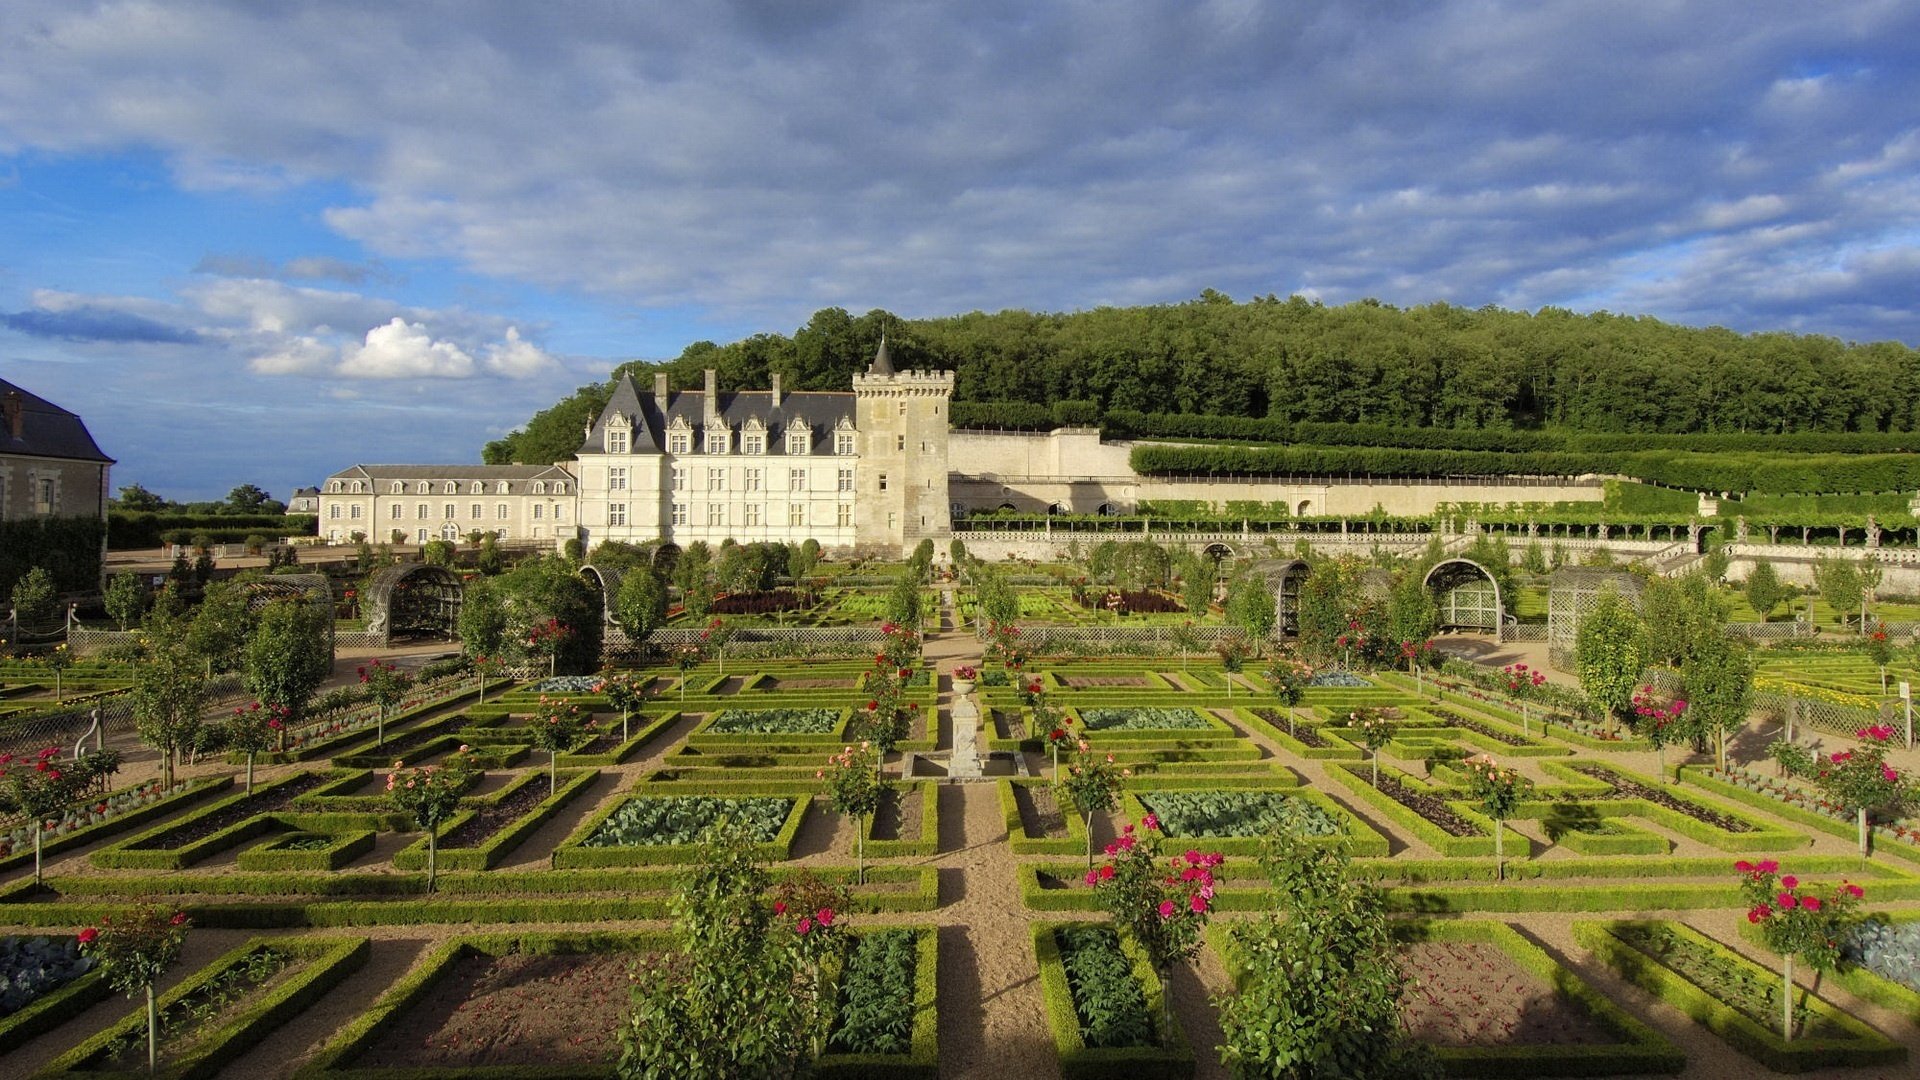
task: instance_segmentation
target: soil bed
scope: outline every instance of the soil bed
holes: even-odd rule
[[[1253,709],[1254,714],[1264,720],[1278,730],[1286,730],[1290,737],[1310,748],[1321,749],[1331,746],[1320,734],[1314,724],[1290,724],[1288,718],[1277,710],[1266,708]]]
[[[1058,677],[1058,681],[1067,689],[1086,689],[1128,687],[1144,688],[1151,685],[1146,678],[1138,676],[1097,676],[1082,675]]]
[[[777,678],[770,681],[773,690],[798,690],[853,689],[856,684],[852,679],[800,678]]]
[[[1413,978],[1402,1004],[1402,1023],[1414,1039],[1435,1046],[1460,1047],[1531,1045],[1605,1044],[1619,1041],[1587,1011],[1560,998],[1548,984],[1522,968],[1497,946],[1476,942],[1418,942],[1403,951],[1404,968]]]
[[[523,785],[495,804],[478,808],[474,816],[444,835],[437,845],[443,850],[474,847],[482,843],[548,797],[548,785],[537,780]]]
[[[1066,818],[1050,790],[1017,783],[1012,787],[1016,803],[1019,808],[1022,825],[1028,837],[1035,838],[1059,838],[1067,835]]]
[[[1523,747],[1535,745],[1533,741],[1520,735],[1501,731],[1479,721],[1443,707],[1429,705],[1424,707],[1425,711],[1452,726],[1471,731],[1509,746]]]
[[[1632,799],[1637,798],[1681,814],[1723,831],[1731,833],[1746,833],[1756,831],[1755,825],[1676,797],[1668,793],[1630,780],[1602,767],[1580,765],[1573,768],[1580,773],[1610,785],[1614,789],[1612,794],[1597,796],[1601,798]]]
[[[1377,786],[1378,790],[1449,834],[1458,837],[1476,837],[1485,835],[1479,827],[1456,812],[1441,798],[1409,788],[1390,775],[1380,775]]]
[[[141,845],[140,850],[173,850],[195,842],[240,822],[259,815],[283,810],[297,797],[327,782],[330,778],[320,773],[308,773],[287,781],[275,788],[248,796],[224,808],[200,815],[187,821]]]
[[[466,956],[354,1064],[358,1067],[466,1067],[500,1065],[588,1065],[612,1061],[618,1052],[617,1029],[628,1002],[629,970],[640,958],[633,953],[576,955],[513,954],[496,958],[481,954]]]
[[[920,817],[917,811],[917,799],[910,802],[898,788],[890,787],[884,791],[879,805],[874,814],[872,838],[876,840],[919,840],[920,828]]]

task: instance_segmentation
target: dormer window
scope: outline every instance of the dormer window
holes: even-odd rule
[[[741,452],[747,455],[765,455],[767,443],[765,426],[758,417],[752,417],[743,425]]]
[[[358,494],[362,492],[362,486],[361,481],[351,481],[350,488],[351,493]]]
[[[430,483],[424,480],[417,482],[417,494],[424,495],[429,494],[431,489]]]
[[[404,484],[399,481],[395,481],[391,484],[390,493],[396,495],[404,494]]]
[[[497,482],[496,489],[496,494],[504,495],[510,493],[510,482],[503,480]]]
[[[541,481],[534,481],[532,487],[532,494],[539,495],[545,493],[545,484]]]
[[[453,481],[448,481],[444,484],[443,493],[449,495],[456,494],[458,489],[457,483]]]
[[[566,494],[566,484],[563,482],[556,482],[553,486],[553,494]]]
[[[804,455],[810,453],[811,430],[804,422],[797,419],[788,425],[785,437],[785,454],[790,455]]]
[[[673,454],[686,454],[691,452],[692,440],[692,431],[684,417],[676,417],[668,428],[668,453]]]
[[[606,449],[609,454],[623,454],[628,452],[628,431],[610,428],[606,433]]]
[[[705,436],[704,445],[704,452],[709,455],[723,455],[728,453],[730,448],[730,432],[724,428],[717,428],[708,430]]]
[[[855,432],[844,423],[835,433],[835,454],[842,456],[850,456],[855,454]]]
[[[343,486],[341,481],[335,480],[330,483],[330,493],[338,494],[342,492]]]
[[[469,493],[474,495],[478,495],[484,493],[484,484],[480,481],[476,480],[471,482]],[[477,513],[475,516],[479,516]]]

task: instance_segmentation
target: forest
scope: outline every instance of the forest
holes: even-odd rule
[[[1016,310],[907,321],[876,309],[858,317],[838,308],[822,309],[790,336],[766,332],[726,345],[697,341],[664,365],[635,361],[615,369],[644,381],[664,369],[678,388],[699,386],[703,368],[716,368],[724,389],[764,388],[777,372],[788,389],[844,390],[869,361],[884,329],[896,367],[954,370],[956,426],[1023,428],[1098,423],[1112,434],[1491,451],[1579,452],[1660,449],[1703,452],[1764,449],[1792,453],[1911,452],[1920,424],[1920,354],[1900,342],[1850,343],[1815,335],[1684,327],[1651,318],[1545,308],[1535,313],[1434,304],[1402,309],[1370,299],[1333,307],[1297,296],[1237,301],[1210,290],[1185,303],[1047,314]],[[484,449],[488,463],[562,461],[576,451],[582,429],[608,399],[609,383],[584,386]]]

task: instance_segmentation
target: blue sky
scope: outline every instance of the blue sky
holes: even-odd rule
[[[690,341],[792,330],[825,305],[922,317],[1009,307],[1056,310],[1189,299],[1209,287],[1231,294],[1614,310],[1682,322],[1920,343],[1920,6],[1909,2],[1305,3],[786,2],[661,4],[100,2],[12,0],[0,7],[0,374],[84,415],[128,482],[180,498],[218,497],[244,481],[282,495],[353,462],[476,460],[481,444],[624,359],[673,357]]]

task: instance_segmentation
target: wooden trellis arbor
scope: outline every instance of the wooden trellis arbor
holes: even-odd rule
[[[1636,575],[1606,569],[1569,567],[1553,572],[1549,595],[1548,626],[1549,659],[1553,665],[1564,670],[1572,663],[1580,626],[1593,611],[1606,591],[1610,588],[1637,610],[1644,584]]]
[[[1439,609],[1438,622],[1442,629],[1482,631],[1499,634],[1502,628],[1504,611],[1498,581],[1479,563],[1463,558],[1450,558],[1437,563],[1430,569],[1423,582],[1433,595]]]
[[[441,637],[450,641],[457,637],[457,626],[464,593],[463,585],[456,575],[442,567],[415,563],[390,566],[377,571],[369,583],[363,607],[366,615],[368,633],[383,647],[398,638],[415,637]]]

